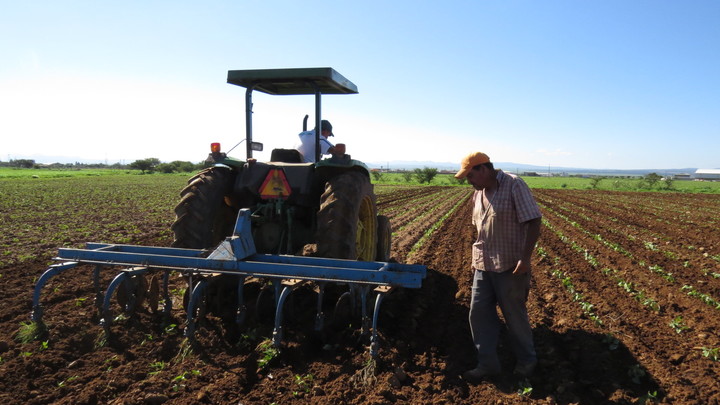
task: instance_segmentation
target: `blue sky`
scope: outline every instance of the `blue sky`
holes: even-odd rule
[[[66,161],[126,162],[154,156],[162,160],[204,160],[210,142],[220,141],[226,150],[244,138],[244,89],[226,83],[227,70],[290,67],[332,67],[359,86],[359,95],[325,96],[322,115],[334,124],[335,141],[345,143],[353,158],[369,162],[403,160],[455,162],[476,149],[488,153],[493,160],[545,166],[620,169],[720,168],[720,2],[714,0],[680,1],[657,0],[537,1],[269,1],[0,1],[0,160],[33,158],[40,162]],[[254,95],[254,140],[264,142],[266,151],[254,156],[266,160],[272,147],[294,147],[304,114],[313,113],[313,97]],[[230,154],[245,158],[242,145]]]

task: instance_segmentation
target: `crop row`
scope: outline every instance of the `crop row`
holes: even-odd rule
[[[713,274],[717,273],[716,260],[691,249],[669,249],[675,239],[682,238],[686,240],[698,237],[678,228],[668,228],[664,233],[657,220],[643,221],[631,207],[612,207],[612,216],[608,215],[608,200],[612,200],[613,195],[577,193],[560,193],[556,191],[534,190],[544,215],[543,234],[538,244],[541,266],[549,278],[556,280],[556,288],[570,294],[572,301],[578,303],[584,316],[615,337],[632,352],[643,359],[643,367],[654,370],[663,385],[683,385],[678,376],[697,368],[716,367],[714,359],[701,353],[719,347],[720,343],[713,331],[720,327],[717,314],[719,284]],[[718,248],[711,241],[704,241],[706,253]],[[663,218],[668,215],[660,212],[657,217]],[[649,233],[657,235],[647,241]],[[661,245],[657,240],[668,241]],[[646,223],[651,230],[642,227]],[[697,271],[702,266],[705,271]]]
[[[3,223],[3,231],[0,235],[0,268],[9,265],[38,259],[47,260],[59,246],[78,246],[80,241],[95,241],[125,243],[138,243],[152,239],[170,243],[170,224],[174,218],[172,208],[177,200],[179,191],[187,180],[181,176],[100,176],[95,177],[47,178],[27,180],[5,179],[0,181],[0,217]],[[137,221],[137,217],[142,217],[144,221]]]
[[[560,202],[555,204],[551,212],[561,218],[588,236],[595,239],[607,247],[629,258],[670,282],[674,282],[676,277],[690,284],[700,273],[708,278],[705,282],[710,290],[717,291],[720,287],[720,280],[712,274],[718,274],[713,269],[717,267],[717,261],[713,260],[711,256],[706,254],[693,253],[691,249],[677,247],[673,247],[673,242],[676,238],[674,234],[662,234],[650,233],[646,230],[635,225],[622,224],[625,222],[614,218],[607,218],[596,211],[586,210],[571,203]],[[666,243],[657,243],[664,240]]]

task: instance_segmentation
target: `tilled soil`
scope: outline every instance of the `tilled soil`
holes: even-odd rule
[[[266,350],[262,343],[272,335],[272,316],[251,317],[241,329],[210,316],[200,324],[195,346],[183,339],[182,278],[173,278],[173,312],[169,321],[145,307],[133,314],[115,319],[108,337],[98,325],[90,267],[78,267],[56,277],[44,288],[42,298],[48,331],[42,340],[19,344],[16,336],[21,324],[29,320],[34,285],[58,247],[83,240],[50,242],[36,258],[9,260],[0,270],[0,401],[9,404],[251,404],[528,403],[637,403],[645,401],[700,404],[720,402],[719,361],[712,349],[719,349],[720,299],[720,196],[551,190],[534,190],[545,220],[534,261],[533,282],[528,304],[540,364],[529,380],[512,378],[513,359],[503,333],[499,349],[504,371],[500,376],[476,385],[469,385],[459,376],[475,364],[467,317],[471,283],[470,246],[476,234],[470,222],[470,189],[454,187],[376,187],[379,209],[393,224],[392,258],[398,262],[424,264],[428,269],[422,288],[393,290],[383,301],[379,316],[380,353],[374,361],[367,356],[368,337],[361,333],[359,318],[340,325],[329,323],[322,334],[314,333],[315,297],[311,288],[299,288],[288,303],[284,343],[278,355]],[[157,231],[172,222],[172,217],[148,221],[142,213],[120,208],[105,213],[103,221],[114,215],[133,221],[139,229],[131,239],[134,244],[168,246],[169,234]],[[109,271],[101,277],[105,287],[114,274]],[[11,213],[2,212],[4,221],[13,221]]]

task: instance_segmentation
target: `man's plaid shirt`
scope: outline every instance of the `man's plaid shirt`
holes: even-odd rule
[[[514,269],[521,258],[526,236],[527,221],[541,217],[540,211],[527,184],[519,177],[498,170],[497,180],[499,185],[489,200],[489,206],[484,209],[483,204],[484,190],[476,190],[473,196],[473,225],[477,228],[478,235],[472,249],[473,269],[486,271],[501,272]]]

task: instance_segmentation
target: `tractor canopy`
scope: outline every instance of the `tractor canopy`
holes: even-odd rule
[[[316,94],[318,91],[323,94],[358,94],[357,86],[333,69],[328,67],[322,68],[299,68],[244,70],[228,70],[228,83],[274,95],[303,95]]]
[[[333,69],[328,67],[319,68],[295,68],[273,69],[229,70],[226,82],[246,88],[245,106],[246,116],[246,135],[247,159],[252,158],[253,149],[252,128],[252,92],[256,90],[270,95],[315,95],[315,111],[314,120],[315,128],[321,128],[321,94],[358,94],[357,86]],[[316,139],[315,161],[320,161],[320,154],[319,133],[315,133]]]

